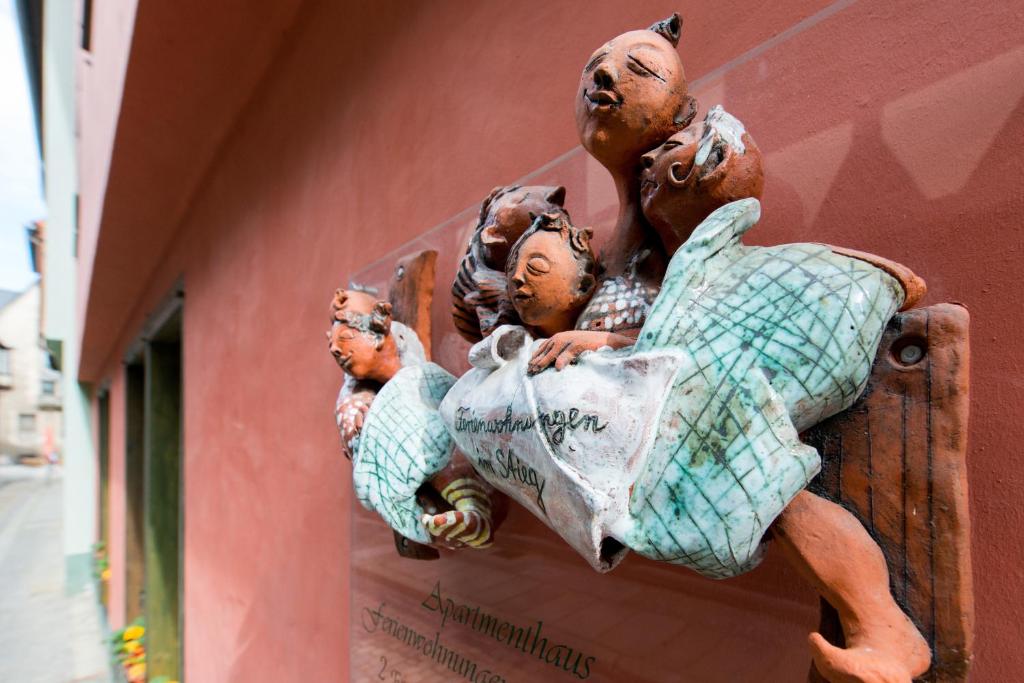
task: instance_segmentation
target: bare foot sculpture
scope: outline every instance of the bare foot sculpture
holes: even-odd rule
[[[811,634],[809,638],[816,668],[831,683],[907,683],[930,667],[931,653],[925,640],[894,600],[889,590],[889,573],[882,551],[857,519],[843,507],[803,490],[792,500],[771,528],[775,542],[798,571],[839,613],[845,639],[845,648],[834,646],[818,633]]]

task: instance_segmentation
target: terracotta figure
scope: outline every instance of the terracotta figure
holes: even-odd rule
[[[905,678],[922,672],[928,667],[929,653],[923,639],[889,593],[889,576],[880,550],[855,517],[843,508],[805,491],[798,494],[773,527],[779,545],[839,612],[846,637],[846,650],[840,650],[815,633],[811,640],[818,669],[834,679],[876,667],[880,673],[870,680],[886,680],[897,671]],[[655,225],[667,249],[675,250],[689,239],[707,207],[743,197],[759,195],[764,183],[759,152],[739,122],[717,108],[708,113],[700,138],[684,130],[644,157],[642,204],[645,216]],[[903,290],[904,306],[909,306],[923,294],[923,283],[904,268],[864,253],[855,257],[877,266],[897,278]],[[724,146],[727,155],[711,174],[701,174],[700,165],[710,141],[724,134],[733,136],[732,144]],[[846,549],[843,563],[830,559],[838,546]],[[719,173],[731,166],[731,175]],[[726,186],[720,183],[725,177],[730,181]]]
[[[581,143],[612,175],[620,204],[616,224],[601,257],[602,270],[597,291],[571,331],[561,332],[538,347],[533,369],[538,370],[557,362],[563,366],[585,351],[628,344],[621,336],[634,337],[645,320],[650,306],[658,292],[672,246],[659,236],[659,224],[641,213],[642,193],[654,190],[649,185],[641,186],[643,169],[651,163],[644,155],[663,144],[692,152],[693,157],[677,159],[676,179],[688,186],[691,229],[716,208],[733,199],[760,196],[764,181],[760,171],[760,153],[739,122],[716,106],[701,123],[692,124],[698,104],[690,94],[677,48],[682,24],[677,13],[645,30],[626,32],[594,51],[582,74],[576,101],[576,121]],[[692,176],[678,175],[684,165],[695,172]]]
[[[896,603],[889,590],[889,575],[882,552],[857,519],[844,508],[804,490],[784,510],[771,530],[785,554],[838,611],[845,635],[846,649],[836,648],[816,633],[810,637],[817,667],[825,676],[838,680],[854,676],[867,680],[907,680],[927,669],[931,655],[921,635]],[[699,216],[703,206],[693,207],[702,199],[716,196],[716,192],[694,192],[694,185],[715,180],[693,171],[701,155],[701,143],[680,134],[680,145],[672,146],[669,142],[645,156],[643,207],[645,215],[655,224],[667,248],[674,249],[691,237],[695,212]],[[760,194],[762,172],[760,156],[738,121],[717,121],[708,126],[731,131],[738,141],[728,146],[733,155],[729,163],[747,165],[747,173],[733,173],[732,179],[755,178],[759,181],[719,190],[725,200],[755,188]],[[897,278],[902,290],[901,305],[921,295],[924,285],[911,273]],[[883,270],[890,275],[906,271],[890,265]],[[875,264],[881,260],[861,254],[860,259]],[[707,118],[729,116],[713,109]]]
[[[353,461],[353,478],[357,496],[364,506],[379,513],[396,532],[413,541],[456,547],[488,547],[491,543],[493,529],[488,486],[479,480],[467,465],[453,461],[451,441],[437,415],[437,404],[454,379],[440,367],[426,360],[422,344],[412,330],[391,318],[392,305],[365,291],[337,289],[331,303],[331,329],[328,334],[330,352],[347,376],[338,397],[335,412],[344,454]],[[422,507],[417,495],[423,483],[429,483],[452,508],[446,511]],[[394,476],[380,477],[382,470]]]
[[[597,265],[590,243],[593,231],[589,228],[577,229],[563,212],[539,215],[531,227],[514,245],[508,258],[508,294],[520,319],[535,335],[547,337],[557,332],[572,329],[580,312],[592,296],[596,286],[595,276]]]
[[[846,650],[813,638],[817,666],[830,680],[905,681],[928,668],[929,647],[889,595],[884,562],[877,547],[856,520],[838,506],[803,491],[821,466],[818,452],[800,442],[799,432],[850,406],[863,389],[885,325],[907,296],[898,279],[869,263],[812,243],[748,248],[739,240],[760,218],[756,198],[726,204],[698,226],[674,255],[661,291],[633,348],[611,353],[583,354],[560,372],[527,373],[537,343],[522,328],[502,327],[470,352],[474,370],[451,386],[439,409],[454,438],[482,476],[535,513],[602,572],[614,567],[628,548],[654,559],[682,564],[712,578],[726,578],[747,571],[761,560],[764,539],[776,517],[778,540],[846,620]],[[831,561],[838,543],[861,563],[845,565]],[[499,475],[511,468],[526,475],[511,479]]]
[[[565,196],[565,187],[513,185],[495,188],[481,205],[479,220],[460,264],[456,278],[452,286],[453,318],[457,331],[470,342],[478,341],[502,324],[518,322],[506,293],[505,269],[510,248],[530,226],[536,215],[562,212]]]
[[[642,155],[641,202],[643,215],[656,231],[667,253],[673,254],[692,233],[694,229],[716,209],[730,202],[751,197],[761,199],[764,185],[764,170],[760,150],[740,121],[716,104],[701,121],[669,137],[662,145]]]
[[[610,40],[592,54],[582,73],[575,104],[577,130],[583,147],[611,173],[617,191],[619,210],[615,227],[600,258],[605,270],[597,293],[578,324],[578,329],[611,332],[639,329],[649,305],[656,294],[667,262],[666,252],[640,212],[640,175],[642,155],[689,125],[696,113],[696,101],[689,93],[683,66],[676,50],[681,30],[681,21],[678,14],[645,30],[631,31]]]

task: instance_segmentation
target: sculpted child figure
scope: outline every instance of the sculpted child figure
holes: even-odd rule
[[[450,447],[439,462],[430,462],[430,450],[415,448],[415,439],[404,443],[410,447],[403,453],[389,453],[388,449],[360,448],[376,398],[389,387],[398,411],[381,409],[378,423],[394,417],[407,422],[428,421],[443,429],[436,416],[436,403],[424,405],[419,396],[448,374],[426,361],[422,345],[414,332],[391,317],[391,305],[366,291],[338,289],[331,302],[331,328],[327,334],[330,352],[345,373],[345,380],[337,400],[335,413],[344,455],[353,461],[357,494],[364,505],[381,513],[393,528],[413,540],[451,547],[485,548],[492,544],[493,524],[490,495],[493,490],[463,461],[451,460]],[[415,470],[424,474],[422,479],[401,482],[399,476],[391,481],[398,483],[384,493],[373,489],[380,481],[372,476],[363,478],[364,470],[382,467],[381,456],[390,460],[382,465],[392,472]],[[447,511],[425,510],[421,514],[416,498],[419,482],[425,480],[452,509]],[[404,373],[392,384],[404,367],[413,372]],[[426,369],[426,374],[415,374],[419,369]],[[409,462],[394,462],[402,456]]]
[[[889,575],[883,553],[856,518],[842,507],[804,490],[787,505],[771,527],[771,536],[786,557],[839,613],[845,632],[846,649],[829,644],[819,633],[811,634],[810,641],[817,669],[833,681],[907,681],[927,670],[930,658],[927,644],[889,592]],[[753,141],[738,122],[719,108],[714,108],[703,123],[677,133],[643,157],[641,207],[667,249],[675,252],[686,245],[696,227],[712,210],[763,188],[762,159]],[[923,284],[903,267],[872,255],[858,254],[854,258],[880,268],[898,281],[906,307],[922,294]],[[566,343],[557,336],[543,343],[529,370],[535,374],[552,365],[559,371],[578,357],[577,349],[566,348]],[[728,249],[729,240],[738,240],[738,234],[720,233],[713,237],[719,244],[690,265],[693,277],[702,280],[714,278],[715,251]],[[720,164],[710,173],[701,173],[700,160],[709,155],[713,137],[724,133],[733,137],[729,146],[733,152],[726,164]],[[621,348],[632,346],[637,340],[623,335],[609,335],[608,347]],[[672,308],[672,300],[656,303],[655,310]],[[836,257],[852,253],[847,250],[835,250]],[[675,344],[676,339],[665,339],[659,345]],[[812,261],[806,266],[812,269],[818,265]],[[551,330],[542,330],[544,336],[551,336]],[[694,254],[701,248],[693,243]]]
[[[508,261],[508,294],[520,319],[530,332],[539,337],[549,337],[558,332],[572,329],[578,316],[595,291],[597,264],[590,243],[593,231],[589,228],[575,228],[564,213],[548,213],[538,217],[512,248]]]
[[[805,490],[798,493],[775,521],[771,535],[785,555],[839,613],[845,636],[845,650],[830,644],[818,633],[811,634],[810,641],[818,670],[832,681],[907,681],[927,670],[931,656],[923,638],[892,597],[889,588],[889,575],[882,551],[859,522],[847,509]],[[691,139],[675,146],[669,142],[644,156],[642,208],[645,214],[658,229],[668,248],[676,250],[692,236],[693,194],[687,180],[692,174],[685,159],[701,152]],[[903,267],[872,255],[857,254],[855,258],[872,264],[895,279],[902,290],[903,308],[910,307],[922,293],[924,283]],[[835,258],[842,259],[849,250],[832,250]],[[818,265],[811,260],[806,267],[814,268]]]
[[[518,322],[506,293],[505,269],[510,249],[530,226],[535,216],[546,213],[561,213],[565,197],[565,187],[513,185],[495,188],[481,205],[479,221],[460,264],[456,278],[452,285],[453,317],[456,329],[468,341],[477,342],[503,324]]]

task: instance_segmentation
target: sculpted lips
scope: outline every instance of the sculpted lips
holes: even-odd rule
[[[609,110],[620,106],[622,102],[622,97],[612,89],[599,89],[601,90],[585,91],[584,96],[590,103],[590,110]]]

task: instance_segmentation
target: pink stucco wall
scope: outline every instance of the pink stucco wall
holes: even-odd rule
[[[126,438],[125,423],[125,378],[123,373],[117,372],[111,375],[109,389],[110,421],[109,447],[110,451],[109,470],[109,539],[107,551],[111,575],[108,592],[107,618],[112,628],[119,628],[125,625],[124,620],[126,602],[124,572],[126,553],[126,529],[125,442]]]
[[[112,378],[112,539],[123,526],[123,401],[120,358],[148,314],[179,275],[185,282],[185,668],[193,682],[343,680],[347,676],[350,478],[337,450],[330,411],[339,376],[322,342],[329,293],[360,268],[483,198],[494,185],[512,182],[577,146],[571,104],[580,69],[593,48],[624,29],[644,26],[679,7],[671,3],[303,3],[254,28],[237,5],[208,10],[188,1],[158,23],[147,0],[137,10],[148,28],[134,39],[150,41],[144,68],[126,80],[125,102],[113,147],[118,167],[108,175],[102,163],[83,165],[83,206],[92,206],[81,282],[86,329],[82,368],[87,379]],[[1022,323],[1013,306],[1024,296],[1020,278],[1022,185],[1024,25],[1021,9],[961,3],[791,1],[761,6],[732,1],[686,8],[681,55],[705,105],[720,101],[746,123],[765,153],[769,172],[760,242],[812,239],[877,252],[911,265],[932,286],[928,302],[958,300],[970,306],[974,326],[970,466],[977,618],[976,682],[1022,679],[1018,617],[1024,592],[1024,538],[1011,531],[1024,524],[1024,466],[1012,457],[1024,437],[1020,413]],[[243,46],[249,30],[260,32],[251,60],[228,52],[202,60],[204,79],[229,86],[241,72],[251,87],[220,102],[213,136],[189,89],[161,80],[213,39]],[[112,540],[112,604],[124,601],[117,568],[124,545]],[[86,96],[114,103],[111,81],[94,82]],[[103,126],[84,128],[83,145],[102,147]],[[180,138],[195,144],[195,155],[181,151]],[[765,585],[758,590],[792,592],[791,586]]]

